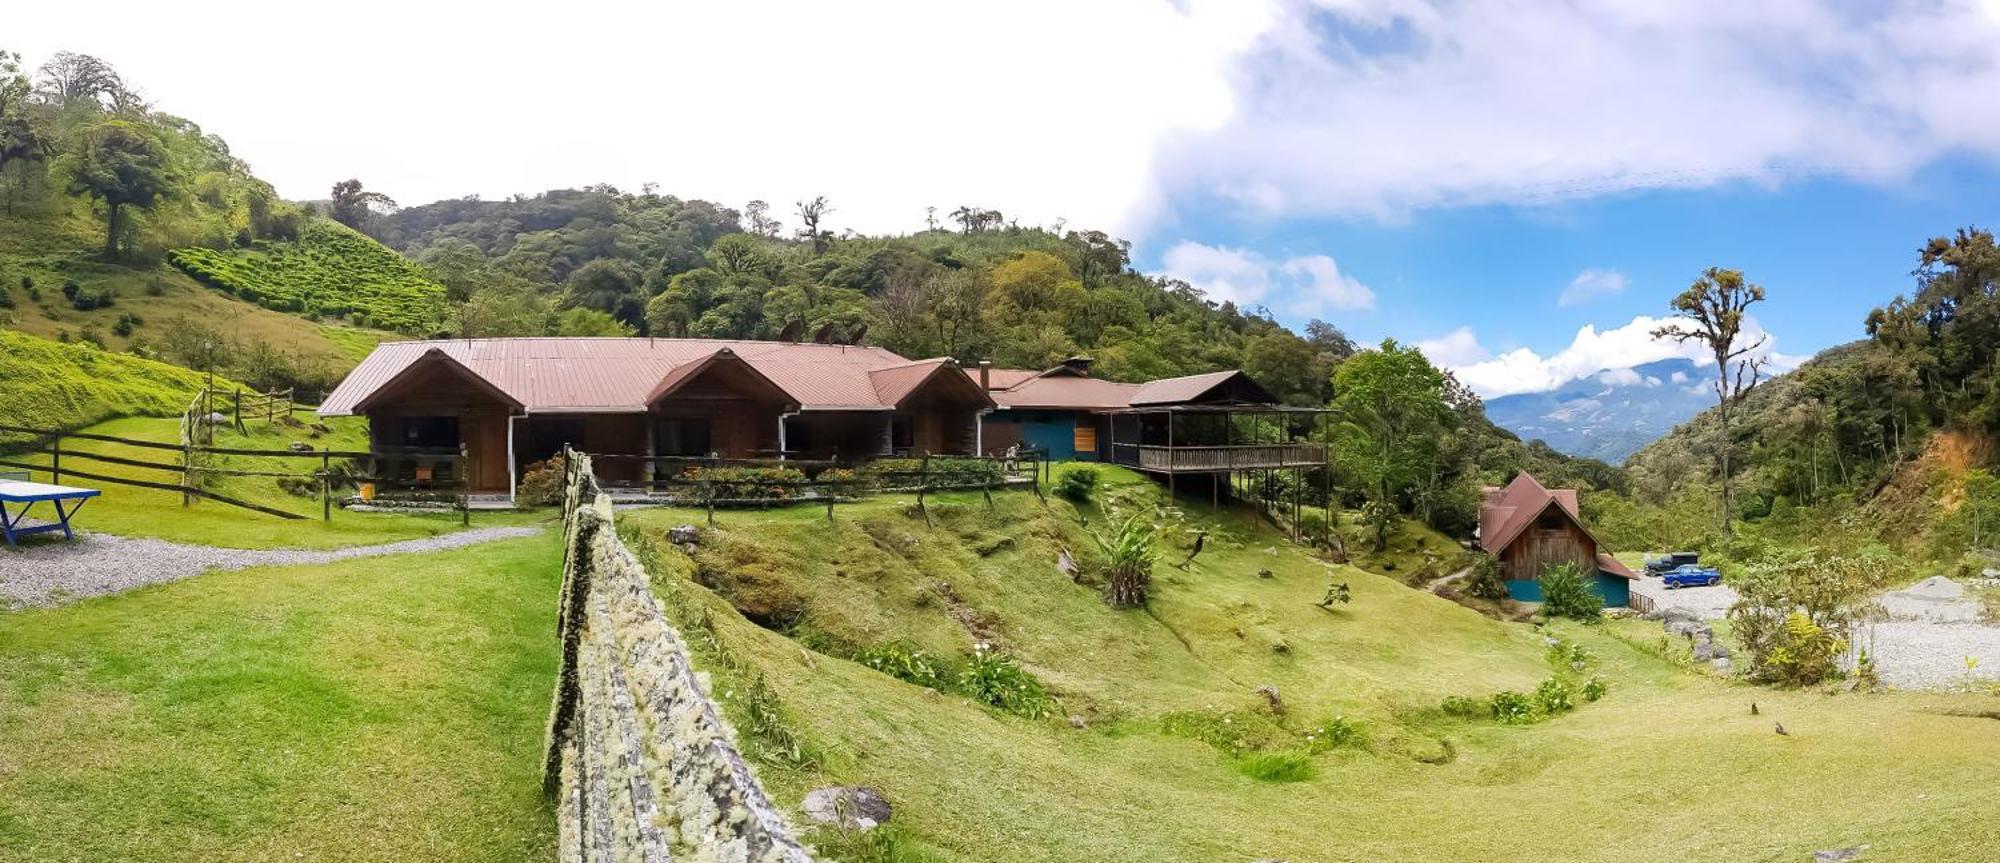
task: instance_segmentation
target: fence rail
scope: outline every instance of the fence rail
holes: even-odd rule
[[[1314,443],[1260,444],[1210,446],[1169,446],[1116,443],[1112,445],[1112,463],[1155,472],[1204,472],[1320,466],[1326,462],[1325,445]]]
[[[879,492],[916,492],[918,507],[928,517],[925,496],[938,491],[979,490],[990,504],[992,490],[1025,486],[1041,496],[1038,478],[1044,471],[1044,459],[1039,456],[1026,458],[921,455],[860,461],[752,459],[593,453],[591,459],[608,463],[635,462],[642,468],[638,479],[619,482],[592,477],[605,490],[640,492],[706,508],[711,525],[717,506],[763,505],[808,501],[824,503],[828,520],[833,520],[835,503]]]
[[[308,517],[202,488],[201,477],[288,479],[317,483],[323,520],[331,520],[334,492],[367,483],[383,488],[448,494],[457,504],[463,523],[470,523],[469,482],[462,467],[468,460],[464,449],[414,448],[356,451],[229,448],[201,444],[194,408],[202,402],[199,395],[182,418],[177,444],[99,434],[0,424],[0,432],[28,435],[31,441],[24,454],[46,453],[50,459],[47,465],[0,458],[0,466],[49,472],[52,483],[59,484],[65,475],[92,481],[181,493],[185,507],[202,498],[285,519],[304,519]],[[379,475],[381,460],[412,457],[461,467],[454,471],[455,480],[434,481]],[[216,456],[318,460],[318,469],[299,472],[218,467],[211,460]],[[147,450],[176,452],[180,457],[174,461],[154,461],[62,448],[64,439],[101,442]],[[63,464],[63,457],[178,474],[178,482],[154,481],[82,471]],[[335,458],[347,462],[366,460],[368,470],[354,470],[351,464],[334,464]]]

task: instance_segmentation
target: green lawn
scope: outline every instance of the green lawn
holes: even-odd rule
[[[205,499],[185,507],[179,493],[71,478],[64,482],[101,489],[103,495],[85,505],[74,524],[81,529],[128,536],[141,536],[236,548],[323,548],[376,544],[443,534],[463,529],[458,513],[361,513],[334,508],[331,521],[321,521],[322,507],[316,496],[286,492],[273,477],[217,478],[204,487],[222,494],[305,516],[306,520],[288,520]],[[368,449],[364,420],[338,417],[327,424],[329,432],[319,433],[308,427],[249,422],[247,435],[219,429],[213,445],[226,448],[283,449],[295,440],[319,448],[355,451]],[[178,419],[125,418],[85,428],[89,433],[174,444],[178,437]],[[177,452],[79,439],[64,440],[65,453],[86,452],[158,463],[178,463]],[[320,468],[319,460],[276,457],[219,457],[214,465],[236,469],[309,475]],[[91,473],[169,483],[180,482],[176,472],[106,463],[65,455],[65,467]],[[473,527],[549,522],[556,516],[552,512],[473,512]],[[43,454],[14,460],[46,465],[50,458]],[[312,417],[301,412],[299,419],[309,423]]]
[[[560,568],[559,540],[551,533],[437,554],[221,573],[61,607],[0,616],[0,861],[507,861],[552,859],[553,817],[540,792],[541,737],[558,660],[551,624]]]
[[[907,860],[1296,861],[1800,861],[1818,850],[1871,843],[1870,860],[1947,861],[2000,858],[1991,777],[2000,774],[2000,725],[1977,714],[2000,710],[1992,697],[1775,692],[1696,674],[1654,654],[1659,625],[1636,621],[1553,630],[1586,646],[1610,688],[1605,699],[1533,726],[1447,718],[1437,707],[1444,696],[1530,690],[1550,673],[1541,631],[1505,623],[1350,566],[1330,567],[1288,547],[1250,519],[1186,501],[1186,522],[1168,513],[1169,561],[1178,561],[1193,530],[1208,530],[1209,546],[1188,572],[1161,563],[1148,611],[1115,612],[1054,568],[1059,546],[1094,560],[1077,519],[1102,527],[1105,513],[1009,491],[990,512],[976,495],[934,495],[932,527],[894,496],[841,507],[832,526],[816,508],[724,513],[692,559],[655,542],[660,589],[692,620],[706,607],[723,650],[700,651],[753,753],[777,714],[814,758],[767,758],[760,771],[781,802],[794,805],[808,789],[830,783],[876,785],[893,801]],[[1062,706],[1045,721],[1006,716],[957,695],[936,694],[839,657],[891,640],[909,640],[937,656],[963,658],[977,639],[996,643],[1055,692]],[[1362,723],[1370,742],[1309,756],[1303,782],[1259,782],[1230,754],[1173,730],[1189,718],[1239,732],[1265,755],[1298,750],[1303,729],[1337,715]],[[1106,495],[1127,512],[1158,496],[1128,473],[1107,471]],[[700,514],[659,509],[626,514],[627,530],[648,538]],[[1349,583],[1354,602],[1329,613],[1317,607],[1330,579]],[[1277,685],[1288,713],[1273,718],[1254,689]],[[751,609],[769,628],[740,617],[735,607]]]

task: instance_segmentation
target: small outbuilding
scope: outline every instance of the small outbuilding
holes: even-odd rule
[[[1534,602],[1543,600],[1540,578],[1545,568],[1562,563],[1575,563],[1583,572],[1595,574],[1595,586],[1608,608],[1628,606],[1630,599],[1630,583],[1637,576],[1600,544],[1581,520],[1576,489],[1548,489],[1524,470],[1503,488],[1484,488],[1480,517],[1479,544],[1499,560],[1511,599]]]

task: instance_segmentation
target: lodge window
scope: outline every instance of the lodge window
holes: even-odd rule
[[[431,449],[457,449],[460,443],[460,431],[458,417],[413,417],[406,420],[404,426],[404,445],[408,447]]]
[[[660,422],[655,442],[656,455],[691,457],[705,456],[711,452],[711,430],[710,421],[706,419],[665,419]]]
[[[1537,523],[1537,529],[1545,531],[1560,531],[1563,527],[1563,520],[1561,516],[1552,512],[1547,512],[1540,516]]]

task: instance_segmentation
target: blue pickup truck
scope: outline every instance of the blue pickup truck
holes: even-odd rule
[[[1719,570],[1713,567],[1705,567],[1694,564],[1683,564],[1667,571],[1662,574],[1663,585],[1668,589],[1688,587],[1719,585],[1722,580]]]

